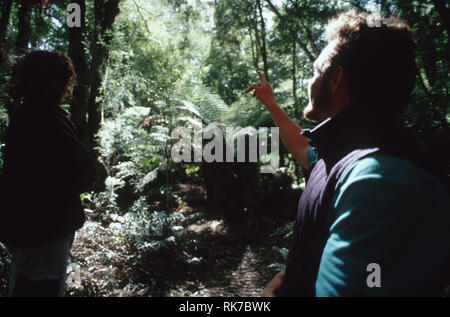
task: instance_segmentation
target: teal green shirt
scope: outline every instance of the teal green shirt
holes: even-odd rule
[[[403,159],[381,154],[375,154],[356,161],[346,169],[338,183],[329,215],[329,236],[323,252],[316,282],[316,296],[377,296],[408,295],[408,289],[435,280],[438,274],[450,268],[446,266],[450,252],[450,205],[448,196],[443,187],[435,178]],[[367,279],[374,271],[366,269],[371,262],[379,265],[379,275],[380,287],[368,287]],[[312,149],[308,152],[308,161],[315,158]]]

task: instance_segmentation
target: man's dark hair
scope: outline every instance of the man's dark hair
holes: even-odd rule
[[[69,57],[58,51],[43,51],[39,50],[30,53],[19,63],[18,68],[16,89],[19,95],[23,96],[26,100],[28,98],[52,103],[58,103],[63,99],[71,95],[72,89],[76,82],[76,75],[72,61]]]
[[[325,34],[327,43],[336,41],[336,53],[330,58],[330,71],[337,66],[342,66],[349,77],[349,91],[355,105],[369,107],[376,112],[395,117],[408,105],[414,85],[417,71],[415,61],[415,44],[412,38],[410,27],[406,23],[395,17],[382,18],[377,14],[360,13],[353,10],[341,14],[331,20],[327,25]]]

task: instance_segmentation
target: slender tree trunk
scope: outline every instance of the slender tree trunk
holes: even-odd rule
[[[77,127],[78,137],[87,148],[89,145],[88,127],[86,118],[87,114],[87,98],[88,80],[87,65],[84,42],[85,30],[85,13],[86,7],[85,0],[74,0],[73,2],[81,6],[81,27],[77,27],[69,28],[68,35],[69,33],[69,48],[68,52],[73,62],[77,77],[77,85],[74,89],[73,93],[73,97],[71,101],[70,108],[73,121]]]
[[[38,5],[40,6],[34,6],[33,13],[34,23],[33,23],[35,28],[38,29],[42,26],[46,24],[43,6]],[[39,37],[39,35],[35,32],[31,34],[30,39],[30,43],[31,51],[38,50],[41,43]]]
[[[297,96],[296,91],[297,87],[296,68],[297,68],[296,61],[296,43],[295,38],[292,42],[292,82],[293,80],[292,87],[292,91],[294,103],[294,107],[295,119],[298,120],[299,115],[298,111]]]
[[[305,31],[307,38],[308,39],[313,51],[316,56],[320,55],[320,52],[315,42],[311,32],[309,28],[305,24],[303,20],[298,15],[298,18],[302,26]]]
[[[250,27],[249,31],[251,43],[251,48],[252,58],[253,64],[256,70],[258,68],[258,64],[257,53],[255,53],[255,45],[252,34],[252,30]],[[257,52],[257,49],[256,50]]]
[[[256,68],[259,69],[259,58],[262,48],[259,31],[258,28],[258,14],[257,9],[255,6],[254,14],[254,18],[251,23],[255,33],[256,53],[255,51],[256,59]]]
[[[104,181],[107,175],[106,165],[98,160],[100,156],[97,149],[98,145],[98,141],[96,135],[101,125],[103,117],[103,108],[101,98],[102,93],[101,88],[107,66],[107,62],[109,54],[108,46],[112,39],[111,31],[115,19],[119,12],[119,4],[120,0],[96,0],[94,3],[95,27],[91,51],[92,58],[89,73],[89,80],[90,92],[88,102],[88,113],[89,143],[92,155],[97,159],[96,178],[95,190],[102,190],[104,186]]]
[[[2,2],[1,0],[2,9],[2,13],[0,23],[0,44],[2,45],[4,44],[6,39],[7,29],[9,22],[10,14],[11,12],[12,0],[3,0]]]
[[[166,211],[169,212],[170,208],[170,191],[171,187],[170,178],[171,161],[170,152],[170,139],[168,138],[167,137],[165,147],[166,169],[166,186],[165,190],[166,202]],[[167,109],[167,115],[165,119],[166,122],[168,122],[168,136],[170,136],[172,132],[172,115],[173,117],[171,106],[171,102],[170,97],[167,97],[166,105],[168,106]]]
[[[0,22],[0,67],[7,60],[9,52],[9,49],[6,42],[7,35],[7,31],[10,17],[12,2],[12,0],[3,0],[0,2],[2,6]],[[5,82],[4,78],[1,78],[0,81],[3,85]]]
[[[19,56],[25,55],[28,50],[28,45],[30,40],[31,34],[31,6],[24,3],[21,3],[18,14],[18,32],[16,42],[15,53]],[[11,118],[21,102],[21,97],[15,89],[11,86],[9,90],[9,95],[10,99],[6,104],[7,111],[10,118]],[[18,71],[17,67],[13,67],[12,72],[12,80],[16,80],[18,75],[17,72]]]
[[[109,54],[108,46],[112,39],[112,35],[108,33],[112,28],[115,19],[119,12],[119,7],[118,7],[120,0],[111,0],[107,1],[103,0],[96,0],[94,9],[95,15],[95,21],[94,37],[91,49],[92,58],[89,76],[90,92],[88,105],[89,109],[89,130],[91,142],[91,146],[97,144],[94,140],[95,136],[99,129],[102,121],[102,103],[98,99],[101,95],[101,88],[105,73]]]
[[[20,55],[27,53],[28,45],[30,40],[31,32],[31,6],[24,3],[22,3],[19,10],[18,15],[19,20],[18,23],[18,33],[16,43],[16,53]]]
[[[261,54],[263,62],[263,68],[265,77],[269,80],[268,71],[267,54],[266,41],[265,24],[262,10],[261,1],[262,0],[257,0],[257,5],[260,17],[261,31],[261,39],[262,45],[261,50]]]

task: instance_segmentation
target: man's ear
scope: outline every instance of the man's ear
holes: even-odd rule
[[[348,83],[347,82],[347,77],[343,67],[341,66],[337,66],[333,71],[329,82],[330,88],[330,92],[332,96],[338,96],[346,92],[343,90],[346,89]]]

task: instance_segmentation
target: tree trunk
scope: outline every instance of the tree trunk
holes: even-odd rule
[[[253,29],[249,28],[249,32],[251,43],[251,49],[253,65],[256,68],[254,69],[258,69],[258,60],[257,55],[258,57],[257,50],[257,46],[256,49],[256,54],[255,51],[255,45],[252,34],[252,30]]]
[[[293,82],[292,85],[292,90],[294,103],[294,107],[295,119],[298,120],[299,116],[298,110],[297,97],[296,91],[297,87],[296,68],[297,68],[296,61],[296,43],[295,38],[292,42],[292,78]]]
[[[166,211],[169,212],[170,210],[170,195],[171,187],[170,178],[171,162],[172,162],[170,154],[170,139],[168,138],[167,137],[165,145],[165,149],[166,169],[166,184],[165,188],[166,204]],[[172,123],[173,115],[171,107],[171,101],[169,96],[166,101],[167,108],[165,122],[169,123],[168,124],[167,129],[168,127],[168,135],[169,137],[172,133]]]
[[[119,7],[118,7],[120,0],[111,0],[107,1],[103,0],[97,0],[94,7],[95,19],[94,37],[91,49],[92,59],[91,63],[89,83],[90,83],[89,110],[89,131],[91,141],[93,141],[102,121],[102,103],[97,100],[101,95],[101,86],[106,70],[107,62],[109,54],[108,47],[112,39],[112,35],[108,33],[112,28],[115,19],[119,12]],[[91,142],[92,146],[96,142]]]
[[[90,91],[88,103],[88,122],[89,134],[88,138],[90,147],[93,157],[97,159],[96,178],[96,190],[101,190],[104,186],[104,180],[107,174],[105,167],[98,159],[100,154],[97,149],[98,143],[96,136],[102,123],[103,115],[102,101],[98,100],[102,96],[101,88],[106,70],[109,53],[108,46],[112,39],[111,31],[115,19],[119,12],[119,4],[120,0],[96,0],[94,3],[95,24],[93,40],[91,48],[92,59],[89,74],[89,81]]]
[[[26,54],[28,50],[28,45],[30,40],[31,34],[31,6],[25,3],[21,3],[18,14],[18,32],[16,42],[15,52],[17,56],[22,56]],[[20,104],[21,100],[21,97],[12,85],[9,90],[9,100],[6,104],[7,111],[10,118],[11,118]],[[17,72],[18,71],[17,67],[13,67],[11,76],[12,80],[16,80],[18,75]]]
[[[301,17],[302,16],[297,16],[302,26],[305,31],[307,38],[308,39],[313,51],[315,55],[316,56],[320,55],[320,52],[314,40],[311,32],[309,28],[305,24]]]
[[[18,15],[19,20],[18,23],[18,33],[16,43],[16,53],[23,56],[27,51],[29,42],[31,34],[31,6],[24,3],[22,3],[19,10]]]
[[[12,2],[12,0],[3,0],[0,2],[2,6],[0,22],[0,67],[7,60],[9,52],[8,53],[9,49],[6,40],[7,30],[9,22],[11,10]],[[3,86],[4,81],[4,77],[0,81]]]
[[[251,19],[251,28],[252,26],[254,31],[255,37],[255,41],[256,51],[255,49],[256,68],[259,69],[259,61],[260,53],[262,50],[262,48],[260,36],[258,28],[258,10],[256,6],[255,5],[253,15],[254,13],[254,19]]]
[[[2,13],[0,23],[0,44],[3,45],[5,44],[7,29],[11,12],[12,0],[4,0],[1,2],[2,6]]]
[[[81,12],[81,27],[75,27],[69,28],[69,48],[68,53],[72,60],[74,65],[75,71],[77,75],[77,84],[74,88],[73,95],[70,106],[72,119],[76,126],[79,140],[87,147],[89,147],[88,127],[86,118],[87,114],[87,90],[88,86],[87,69],[84,40],[85,26],[85,11],[86,9],[85,0],[75,0],[74,3],[80,4]]]
[[[260,17],[261,31],[261,40],[262,44],[261,49],[261,54],[263,62],[263,66],[264,74],[267,80],[269,80],[268,71],[267,55],[266,42],[265,24],[262,10],[261,1],[262,0],[257,0],[257,5]]]

